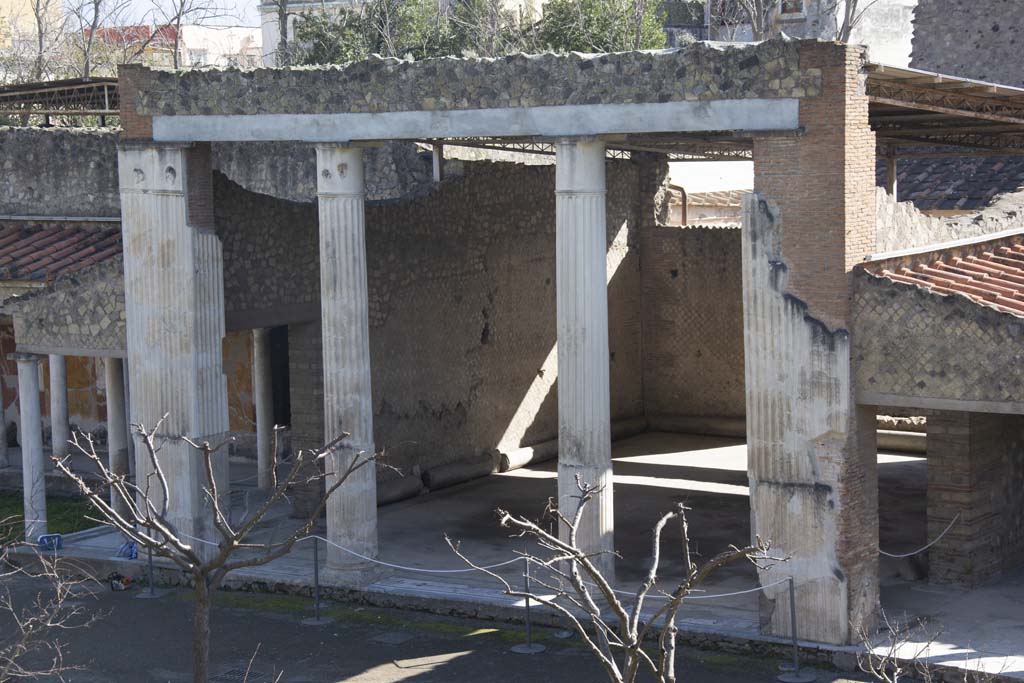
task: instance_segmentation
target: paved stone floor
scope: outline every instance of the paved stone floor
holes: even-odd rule
[[[618,585],[627,590],[637,584],[649,552],[650,528],[657,516],[681,500],[691,507],[690,524],[695,550],[707,557],[731,544],[745,542],[750,535],[745,444],[734,439],[673,434],[648,433],[615,443],[616,546],[623,557],[617,564]],[[380,559],[412,568],[449,570],[463,568],[443,543],[445,533],[462,542],[463,551],[481,565],[511,558],[524,541],[510,538],[496,523],[496,507],[537,518],[556,489],[554,461],[506,474],[493,476],[379,509]],[[892,617],[925,619],[929,633],[938,636],[930,654],[939,663],[979,665],[1024,677],[1024,573],[1008,577],[984,588],[968,591],[901,580],[898,561],[882,557],[880,563],[883,606]],[[926,461],[918,457],[880,454],[880,541],[883,549],[896,553],[913,550],[927,543],[925,511]],[[369,589],[375,593],[446,602],[461,601],[509,606],[517,603],[501,595],[492,579],[473,573],[430,573],[385,569]],[[682,615],[681,628],[753,637],[757,635],[757,596],[747,595],[690,602]],[[252,580],[312,583],[312,547],[308,542],[275,564],[247,572]],[[738,591],[757,585],[751,565],[738,564],[720,570],[706,586],[706,595]],[[69,552],[91,557],[109,557],[119,540],[109,534],[69,542]],[[247,490],[251,499],[253,467],[235,463],[231,474],[241,495],[235,508],[238,513]],[[258,532],[264,537],[281,536],[293,523],[283,508]],[[520,582],[521,567],[511,565],[499,571],[510,580]],[[679,572],[679,561],[668,557],[663,575],[669,578]]]

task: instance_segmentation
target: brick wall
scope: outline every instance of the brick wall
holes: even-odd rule
[[[803,136],[755,138],[754,159],[755,190],[776,203],[786,224],[781,252],[789,269],[788,293],[809,304],[809,313],[833,329],[846,328],[849,309],[849,285],[843,274],[875,250],[875,140],[869,125],[862,50],[827,44],[802,44],[800,65],[804,69],[821,69],[823,82],[822,96],[800,100],[800,122],[805,130]]]
[[[720,417],[742,417],[745,413],[743,315],[740,229],[734,228],[717,228],[653,226],[644,228],[640,233],[644,321],[643,338],[644,360],[643,366],[644,408],[648,415]]]
[[[929,575],[932,582],[974,586],[1024,565],[1024,490],[1020,485],[1024,472],[1024,416],[938,411],[928,417],[928,538],[937,538],[959,514],[959,519],[929,552]]]
[[[288,350],[292,443],[297,448],[315,448],[323,445],[323,385],[321,324],[317,321],[288,325]]]
[[[152,138],[152,116],[145,113],[137,113],[139,94],[150,87],[152,79],[152,72],[138,64],[125,64],[118,67],[118,83],[120,107],[119,111],[122,130],[122,135],[125,140],[143,140]]]

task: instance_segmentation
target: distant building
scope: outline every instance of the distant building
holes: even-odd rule
[[[173,66],[177,30],[170,26],[154,26],[141,24],[133,25],[103,27],[96,29],[94,42],[105,50],[120,53],[123,57],[114,59],[112,63],[119,63],[123,61],[139,61],[152,66]]]
[[[181,28],[181,66],[192,67],[233,67],[250,68],[262,65],[263,49],[263,36],[259,27],[226,26],[208,26],[188,25]]]
[[[260,65],[262,53],[262,36],[259,28],[253,27],[185,25],[178,28],[171,26],[133,25],[101,28],[97,30],[96,39],[108,49],[120,50],[127,56],[141,50],[141,62],[151,66],[174,66],[175,49],[178,55],[177,65],[181,68],[210,67],[254,67]]]

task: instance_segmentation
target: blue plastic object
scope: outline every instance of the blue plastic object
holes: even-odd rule
[[[61,534],[43,534],[38,537],[38,544],[42,549],[49,550],[59,550],[63,548],[63,539]]]
[[[120,546],[116,554],[117,557],[121,557],[129,559],[137,559],[138,554],[136,541],[132,540],[124,543]]]

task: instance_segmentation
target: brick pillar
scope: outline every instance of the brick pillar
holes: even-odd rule
[[[796,577],[797,631],[801,638],[837,644],[851,643],[859,627],[871,627],[878,602],[877,549],[877,479],[872,408],[855,405],[849,326],[849,269],[874,249],[874,137],[868,125],[868,105],[862,73],[863,49],[830,44],[802,45],[801,66],[805,74],[821,73],[821,95],[800,100],[801,136],[755,138],[755,193],[745,201],[743,238],[744,326],[748,448],[753,533],[772,541],[776,551],[792,560],[760,575],[764,585],[790,575]],[[762,628],[773,635],[788,636],[791,628],[785,585],[768,590],[761,602]]]
[[[1024,495],[1020,483],[1024,477],[1024,416],[955,412],[944,411],[928,416],[927,452],[928,458],[928,539],[937,539],[959,514],[958,520],[929,551],[929,576],[932,583],[950,583],[971,586],[977,585],[1024,564]]]

